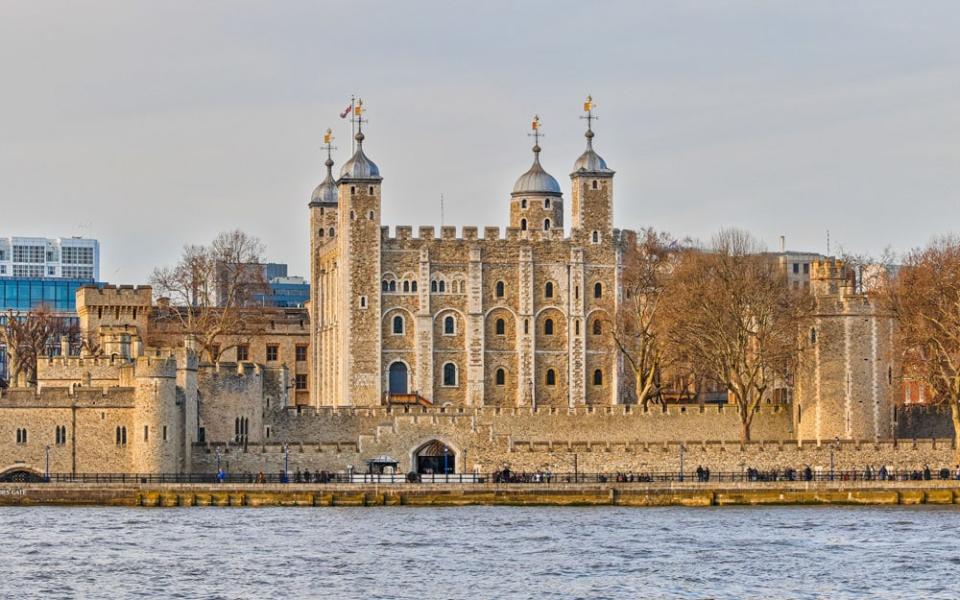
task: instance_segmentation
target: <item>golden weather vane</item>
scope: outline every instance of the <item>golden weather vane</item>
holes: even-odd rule
[[[586,115],[579,117],[582,119],[586,119],[588,122],[588,130],[592,130],[592,121],[599,118],[599,117],[593,114],[593,110],[597,105],[593,102],[592,95],[588,95],[586,99],[583,104],[583,109]]]
[[[535,115],[532,121],[531,128],[533,133],[527,135],[534,137],[536,146],[539,146],[539,139],[544,135],[540,131],[541,125],[541,121],[539,115]]]

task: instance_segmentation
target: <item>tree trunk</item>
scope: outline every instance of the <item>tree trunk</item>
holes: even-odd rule
[[[743,421],[741,431],[741,442],[745,443],[750,441],[750,423],[746,421]]]
[[[954,398],[951,402],[951,416],[954,429],[954,446],[956,462],[960,465],[960,399]]]

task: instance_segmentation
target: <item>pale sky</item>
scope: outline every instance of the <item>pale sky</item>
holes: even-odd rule
[[[365,150],[382,169],[384,224],[439,225],[439,196],[446,196],[446,225],[506,225],[509,192],[530,163],[529,119],[539,112],[544,132],[542,162],[564,187],[569,226],[569,171],[584,145],[581,103],[591,93],[598,104],[595,147],[615,171],[616,226],[623,228],[651,227],[704,239],[723,226],[748,228],[775,250],[784,234],[790,249],[826,251],[826,235],[849,251],[879,254],[887,245],[902,251],[960,227],[960,3],[927,1],[663,2],[293,2],[50,2],[0,0],[0,235],[91,236],[101,240],[102,278],[113,283],[144,283],[153,266],[174,263],[184,243],[207,243],[219,231],[239,227],[263,239],[271,261],[290,263],[291,274],[307,275],[309,193],[323,177],[322,132],[330,125],[338,137],[335,170],[349,157],[350,125],[338,117],[353,92],[363,97],[369,112]]]

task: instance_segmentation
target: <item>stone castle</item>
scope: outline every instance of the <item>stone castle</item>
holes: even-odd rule
[[[683,460],[719,471],[827,465],[914,467],[952,464],[955,456],[949,419],[934,412],[905,418],[897,412],[893,322],[850,284],[840,260],[814,260],[810,277],[818,308],[802,336],[803,348],[794,388],[785,401],[766,401],[754,419],[751,443],[740,443],[740,417],[734,405],[703,404],[639,407],[609,329],[621,299],[624,257],[637,242],[634,232],[613,228],[613,172],[593,149],[593,129],[588,125],[585,151],[573,164],[570,234],[564,230],[564,200],[559,183],[542,167],[538,142],[531,167],[517,179],[509,198],[509,226],[461,229],[396,227],[393,237],[380,223],[382,179],[378,168],[364,152],[362,122],[355,152],[334,179],[328,143],[327,174],[310,198],[311,309],[257,309],[252,330],[223,336],[225,355],[216,365],[201,362],[196,342],[163,319],[150,287],[83,288],[76,293],[81,335],[91,341],[79,355],[65,344],[58,356],[41,359],[35,383],[20,382],[0,394],[0,478],[27,473],[213,473],[219,465],[232,472],[275,472],[282,468],[362,472],[373,458],[390,458],[399,471],[474,473],[498,469],[564,471],[676,471]]]

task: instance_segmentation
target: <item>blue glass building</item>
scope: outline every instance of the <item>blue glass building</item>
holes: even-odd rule
[[[11,313],[24,313],[40,306],[44,305],[66,321],[68,328],[77,324],[76,303],[76,292],[80,287],[93,285],[100,286],[105,284],[89,280],[50,278],[30,278],[0,277],[0,327]],[[7,377],[7,354],[4,347],[0,346],[0,381]],[[58,351],[58,346],[51,341],[51,350]]]
[[[53,312],[62,313],[76,313],[76,292],[78,288],[91,285],[104,285],[87,280],[12,278],[0,278],[0,311],[5,313],[10,310],[17,311],[27,311],[42,305],[48,306]]]

